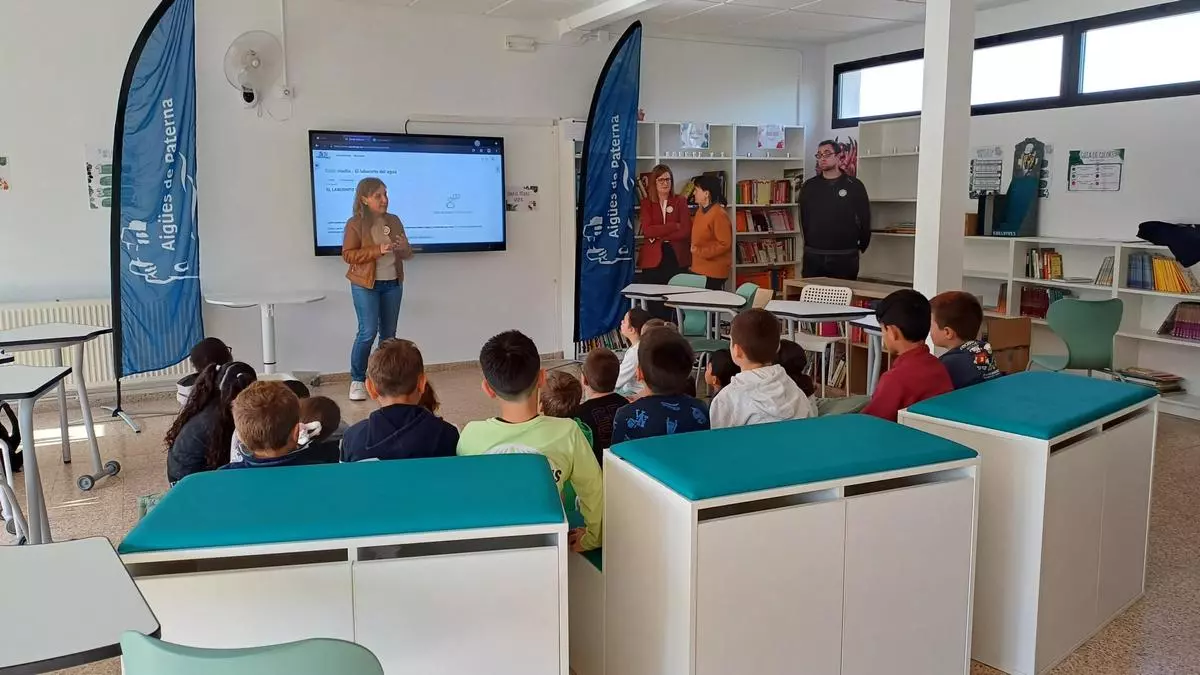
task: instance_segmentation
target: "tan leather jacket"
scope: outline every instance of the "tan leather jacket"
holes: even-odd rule
[[[350,267],[345,277],[358,286],[370,289],[375,286],[376,260],[383,255],[380,245],[374,244],[368,226],[353,216],[345,225],[342,249],[342,258]],[[404,282],[403,260],[410,259],[414,253],[404,232],[403,225],[398,217],[390,213],[385,216],[388,226],[400,233],[403,244],[393,249],[396,259],[397,281]]]

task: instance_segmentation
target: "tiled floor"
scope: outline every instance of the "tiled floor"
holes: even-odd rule
[[[1053,671],[1054,675],[1177,675],[1200,673],[1200,568],[1200,503],[1194,497],[1200,483],[1200,423],[1165,416],[1161,417],[1155,474],[1146,596]],[[91,469],[83,440],[74,441],[75,463],[66,466],[59,462],[57,416],[53,411],[37,415],[39,455],[55,538],[64,539],[101,535],[117,543],[136,521],[136,497],[165,489],[165,455],[161,438],[177,409],[172,398],[134,403],[126,407],[143,423],[144,431],[137,436],[122,424],[104,418],[98,428],[103,458],[120,460],[123,468],[119,477],[102,481],[89,494],[78,491],[75,477]],[[457,425],[493,414],[491,402],[480,392],[478,371],[460,370],[434,373],[430,376],[442,401],[444,417]],[[338,401],[351,423],[367,415],[373,407],[368,403],[349,403],[345,398],[345,384],[318,389]],[[116,660],[61,672],[95,675],[120,673]],[[975,663],[971,675],[991,675],[1000,672]],[[82,438],[82,428],[72,428],[72,438]],[[18,484],[18,494],[23,501],[23,486]]]

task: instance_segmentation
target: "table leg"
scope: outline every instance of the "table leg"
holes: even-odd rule
[[[19,423],[22,439],[23,457],[27,499],[27,509],[29,513],[29,525],[28,540],[30,544],[50,543],[51,539],[47,508],[45,502],[37,461],[34,438],[33,409],[36,401],[32,399],[21,399],[19,403]]]
[[[13,488],[13,473],[10,458],[10,447],[4,442],[0,440],[0,461],[3,465],[4,476],[5,482],[9,488]],[[0,516],[6,524],[13,519],[13,514],[10,512],[7,500],[0,500]]]
[[[262,340],[264,368],[264,373],[272,374],[276,372],[274,304],[268,303],[260,306],[262,326]]]
[[[99,474],[103,472],[102,461],[95,432],[92,413],[85,382],[83,363],[84,359],[84,346],[82,342],[74,346],[74,361],[75,367],[73,372],[85,430],[90,446],[93,465],[93,471]]]
[[[57,393],[60,422],[62,456],[63,464],[72,462],[69,434],[69,424],[66,403],[65,380],[61,380],[57,387]],[[52,350],[53,364],[59,367],[63,366],[63,352],[61,347],[56,347]],[[83,365],[76,363],[76,369],[81,369]]]
[[[875,354],[870,375],[870,390],[868,393],[873,395],[875,389],[881,376],[882,364],[884,357],[882,345],[882,335],[871,334],[870,337],[870,344]]]
[[[851,370],[852,361],[851,346],[851,332],[849,322],[842,322],[842,330],[845,337],[845,354],[844,356],[846,364],[844,386],[843,390],[845,397],[850,397],[850,386],[852,373]]]

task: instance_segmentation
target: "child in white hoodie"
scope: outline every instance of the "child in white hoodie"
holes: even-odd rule
[[[810,398],[804,394],[782,366],[775,363],[780,344],[780,329],[777,317],[762,309],[751,309],[737,316],[731,324],[731,353],[734,361],[742,370],[732,378],[729,386],[722,388],[710,404],[711,427],[715,429],[813,417],[817,415],[816,408]]]
[[[638,365],[638,349],[643,329],[646,323],[653,318],[645,308],[636,307],[629,310],[623,319],[620,328],[621,335],[632,344],[626,351],[620,366],[615,392],[628,398],[633,398],[639,396],[643,393],[645,386],[636,376],[636,369]]]

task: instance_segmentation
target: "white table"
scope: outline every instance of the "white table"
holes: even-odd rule
[[[787,324],[787,332],[794,341],[798,322],[846,322],[875,314],[873,310],[868,308],[834,304],[784,300],[772,300],[764,307],[767,311],[785,320]],[[849,396],[852,359],[850,357],[851,349],[849,331],[844,329],[846,362],[846,382],[845,393]]]
[[[55,367],[63,365],[63,348],[73,347],[74,379],[86,434],[89,442],[94,473],[78,477],[78,486],[83,490],[90,490],[98,479],[118,475],[121,465],[115,461],[104,463],[101,458],[95,433],[91,408],[86,387],[83,364],[85,343],[100,336],[113,333],[111,328],[67,323],[48,323],[0,331],[0,347],[14,351],[23,351],[51,349]],[[57,393],[59,410],[63,463],[71,463],[71,452],[65,390],[65,385],[60,379]],[[123,419],[136,431],[140,430],[124,415]]]
[[[20,365],[0,366],[0,400],[17,401],[23,455],[29,528],[28,539],[32,545],[51,541],[50,527],[38,468],[34,438],[33,410],[37,400],[73,371],[68,366],[40,367]],[[3,461],[6,479],[10,487],[14,478],[6,454]]]
[[[120,636],[129,629],[153,637],[159,636],[159,625],[110,543],[104,538],[97,537],[38,546],[0,547],[0,569],[5,573],[3,612],[6,619],[0,632],[0,673],[38,673],[59,670],[120,656]]]
[[[719,340],[718,321],[714,320],[722,314],[728,314],[731,318],[735,316],[739,310],[747,304],[746,298],[730,292],[717,290],[703,290],[699,292],[667,295],[663,299],[667,306],[676,309],[677,322],[681,331],[683,327],[683,311],[699,311],[706,314],[706,337]]]
[[[873,314],[861,318],[852,320],[849,325],[863,329],[867,337],[868,346],[867,359],[868,374],[867,385],[867,394],[872,396],[880,378],[884,356],[882,341],[882,330],[877,317]]]
[[[244,294],[239,293],[227,294],[206,294],[205,301],[214,305],[232,308],[240,308],[259,307],[261,316],[262,345],[264,368],[265,374],[276,374],[275,306],[281,304],[307,304],[323,301],[326,297],[325,293],[310,291],[282,291]],[[297,379],[291,374],[280,374],[283,379]]]
[[[630,299],[631,308],[640,306],[645,308],[650,301],[661,301],[669,295],[704,292],[708,289],[701,287],[694,287],[663,284],[653,284],[635,283],[627,286],[621,291],[624,296]]]

